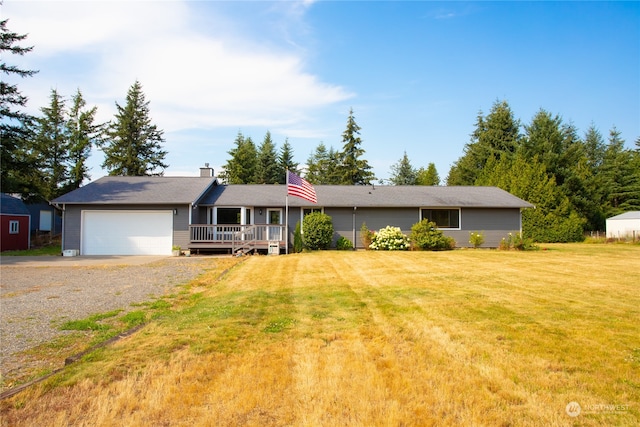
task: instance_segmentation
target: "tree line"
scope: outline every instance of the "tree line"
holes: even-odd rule
[[[536,113],[529,124],[522,125],[506,101],[496,101],[486,117],[482,112],[478,114],[474,130],[462,156],[453,164],[447,177],[447,185],[486,185],[499,187],[535,205],[536,209],[526,209],[523,214],[523,234],[540,242],[562,242],[582,240],[585,231],[604,230],[606,218],[627,211],[640,210],[640,137],[635,142],[635,149],[625,148],[625,142],[615,127],[610,130],[606,141],[596,126],[592,124],[581,139],[574,124],[564,122],[560,116],[541,109]]]
[[[233,184],[285,184],[285,175],[287,168],[295,173],[304,175],[306,180],[313,184],[358,185],[370,184],[375,177],[367,160],[362,158],[365,152],[362,146],[362,141],[359,135],[360,128],[357,124],[351,109],[347,121],[347,126],[342,136],[344,145],[342,151],[337,151],[332,148],[328,152],[323,143],[319,144],[315,151],[307,160],[306,171],[299,170],[299,164],[293,160],[293,149],[286,139],[278,154],[269,130],[266,134],[262,142],[256,147],[251,138],[245,137],[240,131],[234,142],[234,147],[227,153],[231,156],[224,165],[219,177],[224,183]]]
[[[261,144],[256,146],[250,137],[245,137],[240,131],[234,143],[234,148],[227,153],[231,156],[224,165],[219,177],[223,182],[231,184],[284,184],[286,169],[304,175],[306,180],[315,185],[370,185],[376,178],[367,160],[363,158],[365,153],[360,135],[361,128],[356,122],[353,109],[350,109],[345,130],[342,134],[342,150],[337,150],[332,147],[327,148],[323,142],[319,143],[307,159],[304,170],[299,169],[300,164],[294,161],[292,148],[286,139],[278,154],[270,133],[267,132]],[[405,151],[404,157],[391,167],[391,175],[387,183],[394,185],[440,185],[440,179],[434,163],[430,163],[427,168],[415,169],[411,164],[408,156]]]
[[[49,106],[40,108],[40,116],[32,116],[22,112],[28,100],[19,90],[17,84],[10,84],[4,77],[0,84],[0,131],[1,151],[0,185],[3,192],[21,194],[25,200],[48,201],[79,187],[90,177],[87,162],[93,146],[101,148],[105,157],[102,166],[111,175],[161,175],[168,166],[164,161],[168,153],[161,148],[164,141],[163,133],[151,122],[148,102],[145,98],[140,82],[136,81],[129,89],[124,107],[115,102],[117,111],[113,120],[105,123],[96,123],[97,107],[88,107],[80,89],[68,100],[55,89],[51,90]],[[24,55],[34,48],[19,46],[26,36],[9,31],[6,18],[0,22],[0,51],[3,59],[0,69],[5,76],[26,77],[35,75],[37,70],[25,70],[4,62],[7,55]]]
[[[445,185],[480,185],[497,186],[535,205],[523,212],[523,235],[539,242],[561,242],[581,240],[585,231],[603,230],[606,218],[625,211],[640,210],[640,137],[635,142],[635,149],[628,149],[615,127],[610,130],[606,141],[595,125],[591,125],[582,138],[572,123],[564,123],[561,117],[541,108],[527,125],[516,119],[507,101],[496,101],[487,115],[479,111],[471,137],[459,159],[451,166]],[[129,89],[124,106],[117,104],[114,120],[96,124],[97,107],[88,107],[80,90],[67,100],[53,88],[48,106],[40,109],[41,116],[33,117],[21,111],[28,101],[15,84],[9,84],[4,77],[0,83],[1,188],[3,192],[23,194],[23,198],[49,200],[81,186],[90,176],[86,165],[92,146],[100,147],[105,157],[102,166],[111,175],[162,175],[166,168],[163,131],[151,122],[148,102],[137,80]],[[294,159],[293,150],[287,139],[278,151],[269,131],[259,145],[239,131],[219,178],[228,184],[285,184],[287,168],[302,175],[314,185],[368,185],[376,178],[365,156],[359,127],[351,108],[343,134],[341,151],[320,142],[307,159],[304,171]],[[412,166],[409,157],[405,151],[403,157],[391,166],[390,178],[385,182],[394,185],[440,185],[441,180],[433,163],[417,169]],[[18,45],[27,37],[9,31],[4,20],[0,24],[2,61],[0,69],[6,76],[29,77],[38,72],[9,65],[4,61],[8,54],[24,55],[33,49]]]

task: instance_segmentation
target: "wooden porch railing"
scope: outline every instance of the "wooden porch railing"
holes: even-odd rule
[[[243,248],[253,247],[259,244],[265,245],[273,241],[284,242],[284,225],[272,225],[265,224],[261,225],[189,225],[190,243],[211,243],[212,245],[225,246],[232,249],[233,252]]]

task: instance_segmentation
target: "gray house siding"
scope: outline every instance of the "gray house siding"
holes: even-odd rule
[[[173,244],[186,248],[189,243],[189,205],[174,206],[160,205],[66,205],[63,216],[64,238],[62,246],[62,250],[73,249],[80,249],[81,245],[82,215],[82,211],[95,210],[105,211],[110,210],[118,211],[127,210],[172,210],[177,209],[177,213],[173,217]]]
[[[325,213],[332,217],[335,233],[334,244],[341,235],[355,244],[356,248],[363,248],[360,235],[360,229],[364,221],[370,230],[378,230],[389,225],[401,228],[404,234],[409,235],[414,224],[420,221],[420,208],[359,208],[354,211],[353,208],[326,208]],[[507,237],[509,233],[516,233],[520,231],[520,209],[515,209],[463,208],[460,214],[460,230],[454,230],[442,229],[445,235],[454,238],[458,247],[469,247],[469,233],[473,231],[484,233],[485,237],[484,247],[498,247],[501,239]],[[354,239],[354,214],[355,212],[355,242]]]
[[[62,250],[76,249],[79,250],[81,246],[81,214],[82,208],[79,206],[71,205],[65,207],[63,214],[63,233]]]
[[[340,236],[347,238],[358,248],[363,248],[360,236],[360,232],[363,222],[366,223],[367,228],[371,230],[378,230],[389,225],[400,227],[405,234],[409,234],[412,225],[419,221],[419,212],[417,208],[358,208],[355,210],[352,208],[326,208],[325,213],[332,217],[335,232],[334,239],[334,244]],[[354,239],[354,227],[355,229],[355,242]]]
[[[467,208],[461,210],[461,230],[443,230],[445,234],[455,239],[457,247],[469,247],[473,246],[469,242],[469,232],[482,232],[485,238],[485,242],[482,247],[498,247],[502,239],[508,237],[509,233],[516,233],[520,232],[521,224],[521,216],[520,209],[513,209]]]

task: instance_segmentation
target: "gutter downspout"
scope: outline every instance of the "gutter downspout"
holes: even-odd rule
[[[355,205],[353,208],[353,249],[355,252],[357,244],[356,241],[356,214],[357,208]]]

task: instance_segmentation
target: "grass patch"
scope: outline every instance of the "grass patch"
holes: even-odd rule
[[[109,312],[96,314],[90,316],[85,319],[75,320],[65,322],[60,326],[60,330],[92,331],[99,331],[109,329],[113,326],[101,322],[101,321],[112,318],[118,315],[123,310],[114,310]]]
[[[276,257],[252,257],[221,280],[215,275],[203,275],[192,287],[204,290],[197,296],[176,295],[181,304],[170,309],[158,303],[163,315],[150,322],[143,330],[113,346],[92,354],[42,385],[1,403],[2,415],[10,425],[108,424],[115,418],[132,425],[173,425],[185,422],[200,425],[576,425],[637,425],[640,421],[640,352],[638,344],[640,309],[640,247],[633,245],[571,245],[549,245],[537,252],[476,251],[426,252],[319,252]],[[578,418],[568,417],[565,408],[569,402],[578,402],[583,409]]]
[[[32,249],[24,250],[17,250],[3,251],[1,256],[56,256],[62,254],[61,247],[58,243],[57,245],[53,245],[40,247]]]

